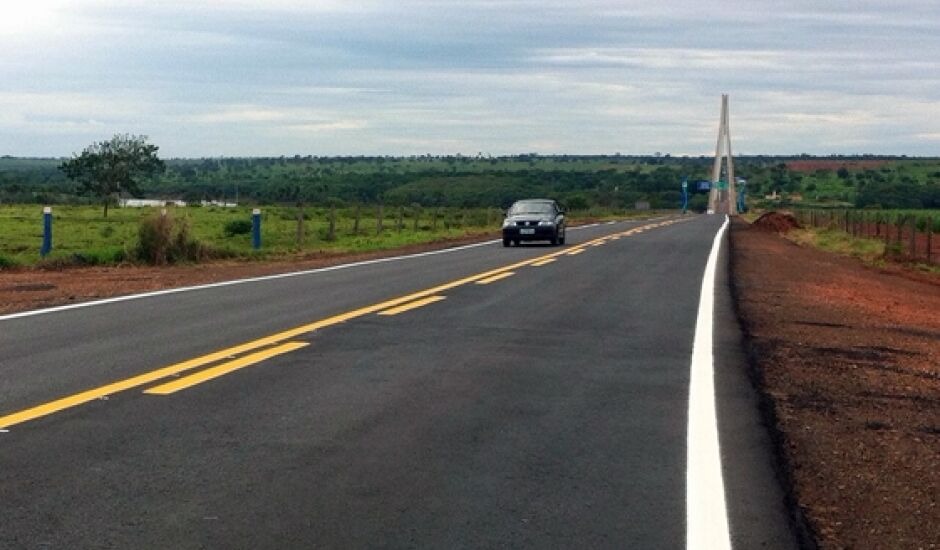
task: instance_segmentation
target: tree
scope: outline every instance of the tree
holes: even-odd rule
[[[112,139],[102,142],[96,142],[84,149],[80,155],[76,155],[59,166],[66,176],[80,183],[80,192],[94,195],[104,200],[104,217],[107,217],[109,204],[118,193],[125,192],[135,195],[140,194],[139,185],[141,181],[161,173],[165,170],[165,163],[155,155],[158,149],[156,145],[147,143],[147,137],[127,134],[116,134]]]

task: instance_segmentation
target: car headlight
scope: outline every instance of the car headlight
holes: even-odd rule
[[[507,227],[513,225],[513,222],[508,219],[505,219],[502,224],[502,227]]]
[[[539,222],[539,226],[554,226],[556,222],[549,220],[543,220]]]

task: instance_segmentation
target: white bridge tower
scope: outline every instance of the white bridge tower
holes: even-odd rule
[[[730,134],[729,115],[729,94],[722,94],[721,112],[715,158],[711,181],[712,185],[709,195],[708,208],[708,213],[725,213],[735,216],[737,200]],[[722,157],[727,160],[726,179],[722,180]]]

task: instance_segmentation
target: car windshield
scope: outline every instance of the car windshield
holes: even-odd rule
[[[517,203],[512,206],[509,213],[510,215],[531,214],[549,214],[553,213],[553,209],[550,203],[540,203]]]

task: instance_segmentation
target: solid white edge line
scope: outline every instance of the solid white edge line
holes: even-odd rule
[[[114,297],[91,301],[0,315],[0,321],[3,321],[71,310],[178,293],[201,290],[301,276],[383,263],[406,260],[435,255],[455,252],[498,243],[500,238],[462,246],[406,255],[381,258],[308,270],[211,283]],[[569,228],[575,230],[597,227],[598,223]]]
[[[416,258],[459,251],[492,244],[499,242],[499,240],[491,240],[457,247],[419,253],[375,259],[308,270],[233,280],[191,286],[166,289],[144,293],[121,296],[86,302],[65,305],[4,315],[0,316],[0,321],[69,310],[171,294],[258,282],[308,275],[351,268]]]
[[[729,526],[724,488],[717,421],[714,380],[714,305],[717,262],[722,240],[729,224],[728,216],[714,238],[704,272],[692,353],[690,375],[688,431],[687,442],[687,486],[686,505],[687,549],[725,550],[731,548]]]

